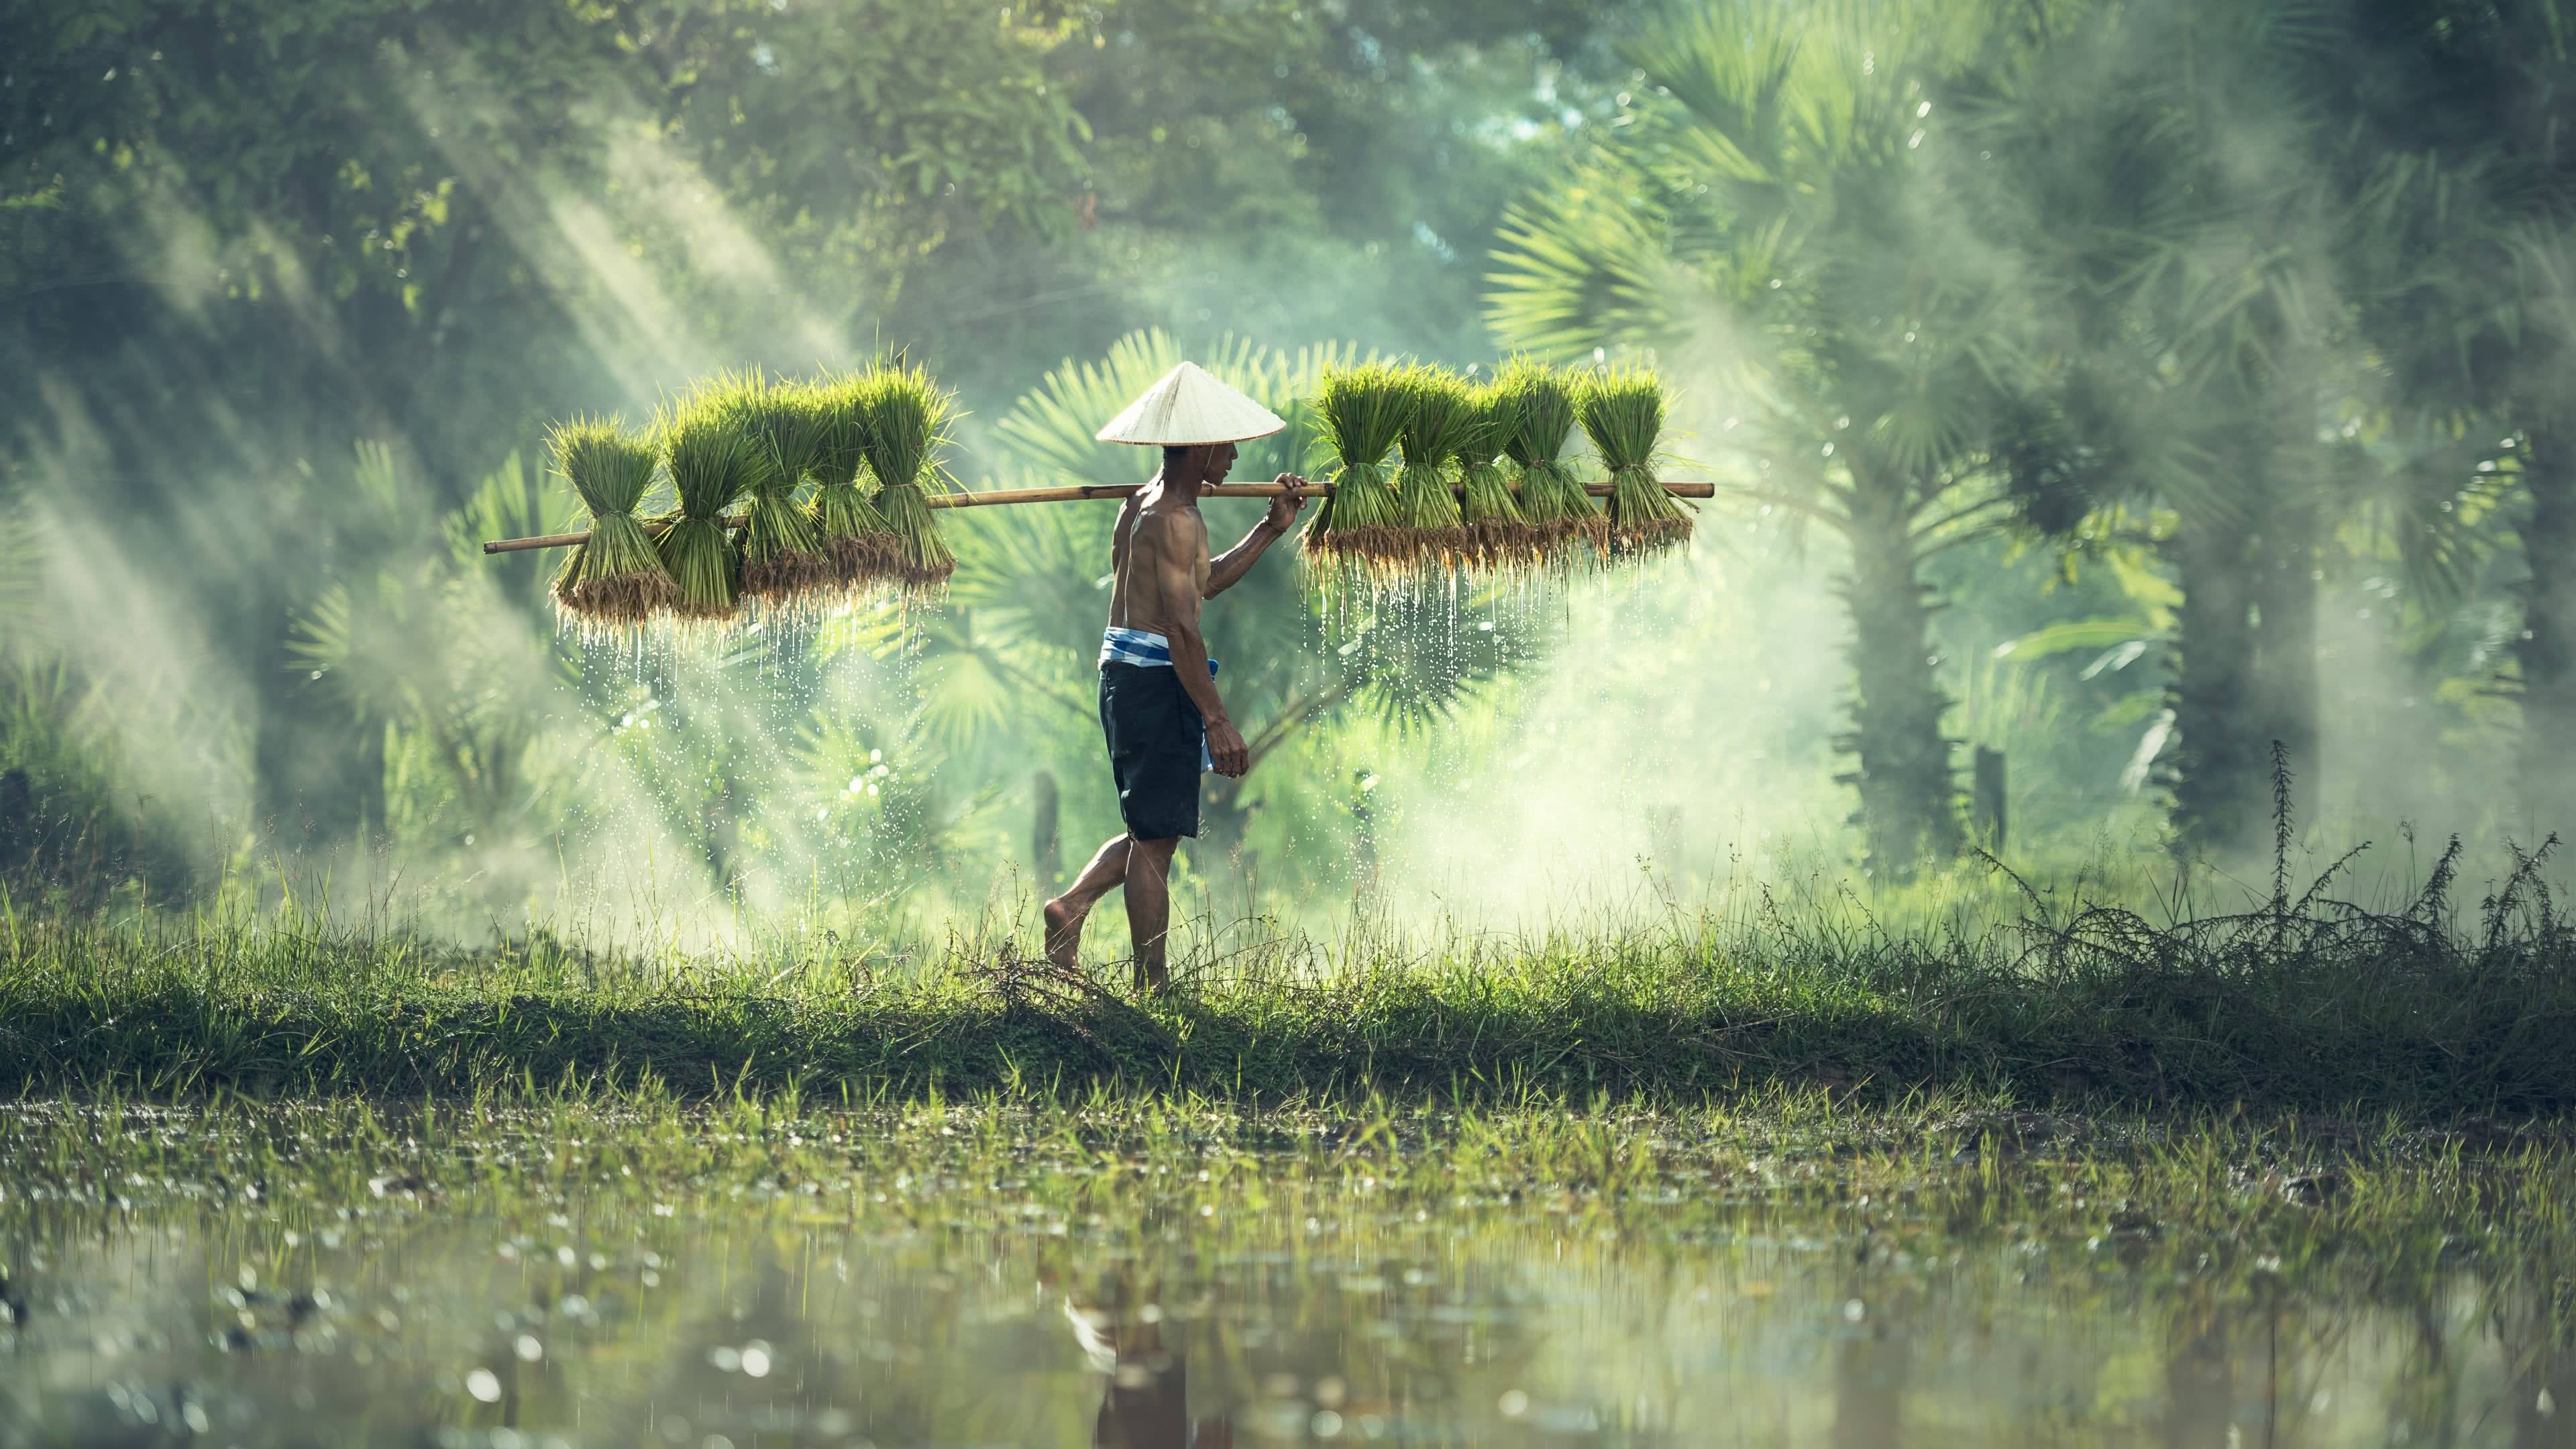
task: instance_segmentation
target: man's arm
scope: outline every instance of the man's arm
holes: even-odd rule
[[[1125,498],[1113,528],[1112,563],[1113,580],[1123,581],[1125,565],[1131,545],[1131,534],[1134,523],[1141,510],[1141,499],[1145,490],[1141,489]]]
[[[1166,613],[1162,621],[1172,663],[1182,687],[1199,710],[1205,725],[1209,752],[1218,773],[1237,778],[1248,770],[1248,743],[1226,713],[1210,670],[1205,641],[1200,629],[1200,601],[1194,564],[1200,524],[1186,515],[1170,514],[1150,518],[1146,526],[1158,529],[1158,546],[1152,553]]]
[[[1281,474],[1276,481],[1291,491],[1273,500],[1268,513],[1235,547],[1211,561],[1203,598],[1212,598],[1239,582],[1268,547],[1289,532],[1304,499],[1299,492],[1307,480],[1292,474]]]

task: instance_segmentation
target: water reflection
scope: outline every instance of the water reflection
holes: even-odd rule
[[[1122,1265],[1105,1272],[1097,1292],[1066,1296],[1062,1311],[1091,1368],[1105,1380],[1092,1442],[1104,1449],[1188,1449],[1192,1446],[1232,1446],[1234,1438],[1231,1416],[1221,1411],[1196,1419],[1190,1412],[1188,1357],[1177,1342],[1166,1342],[1166,1323],[1172,1321],[1160,1301],[1154,1278]]]
[[[2333,1253],[2251,1267],[2185,1234],[2060,1236],[1978,1218],[1679,1199],[1596,1212],[1535,1200],[1452,1206],[1381,1203],[1359,1182],[1272,1183],[1270,1197],[1107,1216],[989,1182],[911,1201],[780,1174],[752,1186],[711,1176],[686,1188],[505,1193],[372,1190],[214,1211],[95,1198],[0,1218],[0,1446],[154,1443],[672,1446],[1090,1445],[1151,1449],[1318,1442],[1525,1445],[1813,1444],[1862,1449],[2007,1443],[2120,1446],[2564,1445],[2576,1441],[2576,1353],[2550,1290],[2512,1289],[2467,1268],[2415,1276]]]

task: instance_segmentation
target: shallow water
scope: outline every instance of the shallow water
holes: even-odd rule
[[[2248,1185],[2245,1229],[2158,1223],[2151,1204],[2073,1206],[2064,1164],[2016,1162],[2031,1194],[1903,1188],[1883,1199],[1830,1157],[1660,1172],[1617,1193],[1505,1182],[1488,1158],[1380,1179],[1358,1158],[1269,1134],[1277,1150],[1183,1139],[1036,1143],[959,1121],[870,1140],[856,1119],[747,1134],[706,1126],[707,1158],[549,1129],[428,1147],[396,1127],[361,1143],[305,1132],[303,1150],[193,1153],[187,1121],[145,1129],[154,1149],[67,1154],[58,1127],[0,1138],[0,1252],[14,1324],[0,1328],[0,1445],[103,1443],[618,1445],[1211,1445],[1338,1439],[1418,1444],[2562,1444],[2576,1425],[2576,1364],[2542,1302],[2475,1265],[2408,1273],[2382,1251],[2341,1252],[2266,1181]],[[1925,1162],[1973,1184],[1979,1166],[1919,1156]]]

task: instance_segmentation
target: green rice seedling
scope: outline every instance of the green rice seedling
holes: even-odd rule
[[[1400,517],[1408,537],[1414,567],[1427,573],[1464,567],[1468,561],[1468,538],[1450,481],[1449,465],[1463,443],[1472,410],[1472,399],[1464,382],[1446,369],[1418,364],[1401,369],[1400,381],[1406,395],[1404,423],[1399,433],[1403,460],[1395,485]]]
[[[822,423],[813,474],[817,486],[806,507],[828,563],[831,586],[854,598],[900,580],[901,547],[891,527],[870,500],[859,478],[867,467],[867,374],[843,374],[828,377],[808,389]]]
[[[863,388],[861,446],[879,486],[875,504],[891,531],[897,550],[896,575],[906,590],[932,594],[943,588],[956,567],[953,555],[939,538],[928,502],[927,485],[945,480],[936,455],[947,445],[955,416],[953,395],[941,390],[924,369],[892,362],[872,370]]]
[[[1336,466],[1333,492],[1320,504],[1301,540],[1311,562],[1352,573],[1382,575],[1402,570],[1411,560],[1399,503],[1383,465],[1401,433],[1410,399],[1398,368],[1381,362],[1325,371],[1313,401]]]
[[[1515,358],[1504,365],[1498,385],[1512,394],[1515,411],[1514,432],[1507,451],[1518,468],[1518,504],[1543,562],[1558,566],[1572,566],[1600,555],[1607,543],[1607,521],[1582,486],[1558,460],[1576,424],[1574,388],[1559,371],[1529,358]]]
[[[652,442],[629,434],[618,420],[584,417],[561,424],[548,434],[548,450],[555,470],[568,480],[592,516],[588,541],[578,548],[555,583],[558,612],[586,628],[612,628],[636,624],[673,604],[679,592],[635,511],[650,488],[659,462]]]
[[[801,605],[830,578],[830,566],[815,528],[797,501],[806,474],[815,466],[824,438],[826,416],[806,389],[754,374],[720,377],[713,393],[715,404],[746,440],[751,480],[745,494],[740,593],[773,608]]]
[[[1463,484],[1460,512],[1470,551],[1478,567],[1509,572],[1530,566],[1539,560],[1534,533],[1521,511],[1499,462],[1515,433],[1517,414],[1515,395],[1497,381],[1472,390],[1470,412],[1458,453]]]
[[[1662,381],[1650,370],[1622,365],[1591,378],[1578,393],[1578,414],[1583,428],[1608,470],[1612,488],[1608,512],[1611,545],[1618,553],[1641,558],[1685,545],[1692,534],[1692,521],[1653,475],[1652,467],[1665,416],[1666,402]]]
[[[658,538],[660,558],[678,588],[672,611],[683,619],[710,621],[730,618],[734,611],[737,556],[725,513],[752,486],[756,467],[748,437],[711,397],[702,396],[678,405],[660,424],[664,459],[679,500],[678,511]]]

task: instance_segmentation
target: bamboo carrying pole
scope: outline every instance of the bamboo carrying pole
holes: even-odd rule
[[[933,494],[926,500],[931,508],[962,508],[1048,502],[1126,499],[1148,485],[1092,485]],[[486,541],[481,547],[486,555],[580,546],[588,539],[587,531],[525,538]],[[1204,490],[1201,496],[1256,498],[1277,497],[1286,491],[1284,484],[1270,483],[1219,484]],[[1714,484],[1704,483],[1663,483],[1668,495],[1705,500],[1714,496]],[[1333,492],[1330,482],[1309,482],[1299,492],[1320,498]],[[1607,497],[1613,492],[1610,484],[1587,485],[1586,492],[1596,497]],[[737,529],[745,525],[742,519],[727,519],[728,526]]]

